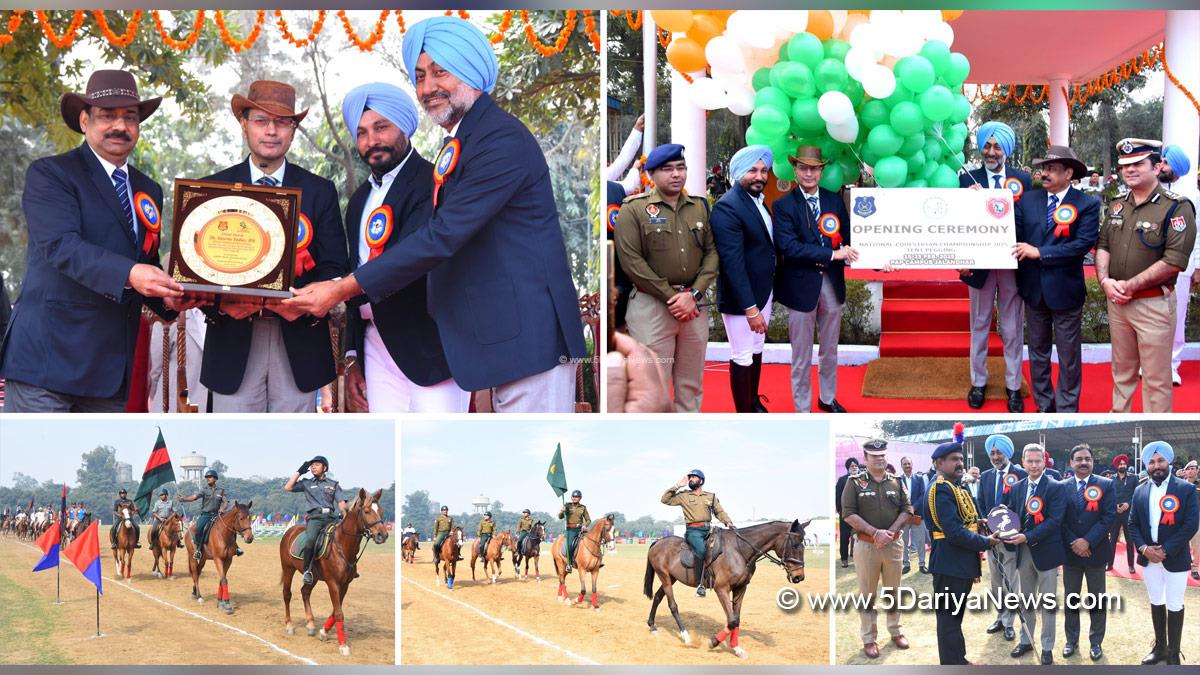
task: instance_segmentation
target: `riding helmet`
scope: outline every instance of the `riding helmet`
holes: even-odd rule
[[[119,494],[121,495],[125,495],[127,494],[127,490],[123,488],[119,490]]]
[[[162,495],[167,495],[169,494],[167,489],[165,488],[164,488],[160,490],[159,494]]]
[[[521,512],[525,515],[530,515],[531,513],[529,509],[525,509]]]
[[[488,517],[492,517],[492,513],[490,511],[486,511],[484,515]]]
[[[204,478],[212,477],[219,480],[219,475],[215,470],[210,468],[204,472]]]
[[[327,471],[330,468],[328,460],[324,456],[318,455],[313,457],[310,461],[310,463],[317,462],[321,463]]]
[[[443,505],[440,510],[443,512],[448,512],[448,507]]]
[[[572,493],[572,498],[577,497],[583,498],[582,497],[582,492],[578,490],[574,490]]]
[[[699,478],[703,483],[706,479],[704,473],[699,469],[694,469],[688,473],[689,476],[695,476]]]

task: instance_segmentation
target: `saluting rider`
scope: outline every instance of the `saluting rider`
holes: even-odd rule
[[[682,507],[686,525],[685,540],[692,549],[696,560],[697,582],[696,595],[703,598],[706,594],[704,579],[705,563],[705,542],[710,532],[710,523],[714,516],[729,528],[734,529],[732,521],[724,510],[715,494],[701,490],[706,480],[704,474],[700,469],[694,469],[664,493],[661,500],[665,505]],[[685,485],[687,490],[681,490]]]

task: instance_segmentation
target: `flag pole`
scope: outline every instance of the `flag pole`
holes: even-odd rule
[[[100,631],[100,595],[98,587],[96,590],[96,637],[101,637],[102,635]]]

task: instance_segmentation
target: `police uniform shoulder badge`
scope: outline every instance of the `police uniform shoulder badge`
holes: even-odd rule
[[[134,206],[139,221],[142,225],[145,232],[142,249],[144,254],[148,255],[157,250],[159,239],[159,233],[161,229],[161,220],[159,210],[151,197],[144,192],[139,192],[134,195]]]
[[[1175,216],[1170,219],[1171,229],[1178,232],[1183,232],[1186,228],[1186,219],[1182,216]]]
[[[383,250],[394,228],[394,219],[392,207],[388,205],[383,205],[370,212],[364,232],[364,238],[370,249],[369,260],[375,259]]]

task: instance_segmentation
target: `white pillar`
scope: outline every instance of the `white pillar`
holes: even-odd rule
[[[693,104],[687,92],[688,83],[679,72],[672,69],[671,82],[671,142],[683,145],[685,149],[684,153],[688,168],[688,176],[685,186],[690,195],[702,196],[706,194],[707,161],[706,146],[706,121],[705,110]],[[704,71],[690,74],[693,78],[704,77]]]
[[[657,27],[649,10],[642,11],[643,21],[642,46],[643,50],[643,86],[644,106],[641,112],[645,114],[645,126],[643,140],[643,155],[647,155],[657,144],[657,48],[658,44]]]
[[[1190,168],[1187,175],[1178,177],[1171,190],[1188,196],[1196,204],[1200,204],[1196,180],[1198,159],[1197,148],[1200,143],[1200,117],[1192,104],[1177,86],[1164,76],[1163,145],[1179,145],[1189,157]],[[1200,91],[1200,10],[1169,10],[1166,15],[1165,40],[1167,66],[1180,83],[1195,95]]]
[[[1069,146],[1069,108],[1064,91],[1070,96],[1070,74],[1065,74],[1050,75],[1049,88],[1049,136],[1051,145]]]

